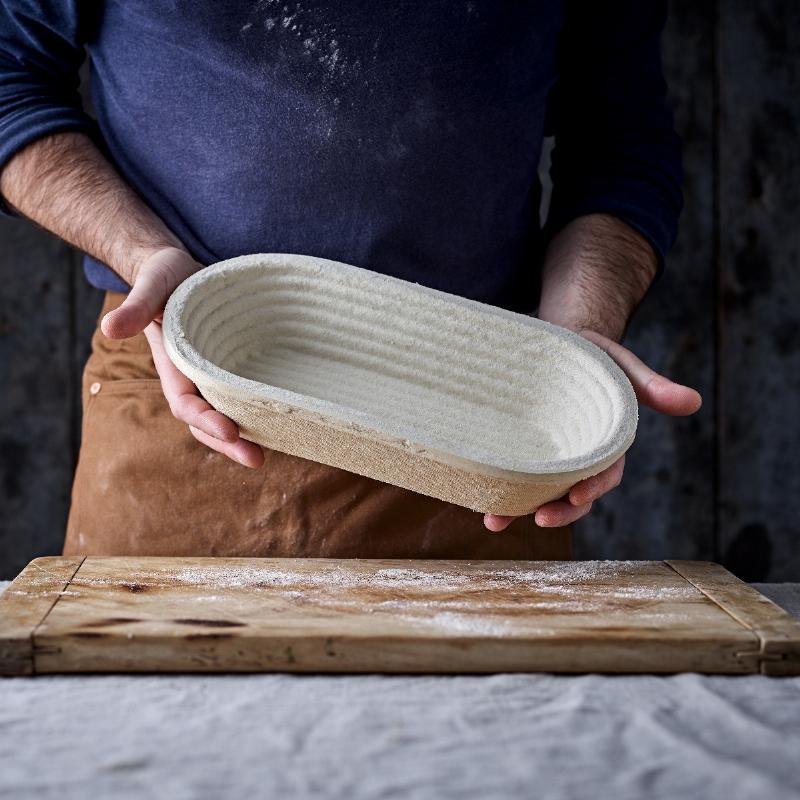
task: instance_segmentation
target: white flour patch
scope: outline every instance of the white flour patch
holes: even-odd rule
[[[384,594],[389,591],[421,598],[432,596],[438,602],[457,602],[474,607],[475,599],[485,596],[487,602],[495,603],[505,601],[558,605],[560,598],[569,601],[595,595],[601,600],[640,601],[700,599],[701,595],[690,585],[655,586],[639,582],[631,583],[639,574],[635,565],[624,562],[577,562],[571,566],[543,564],[531,569],[499,568],[471,569],[470,562],[465,562],[463,571],[402,567],[382,568],[372,572],[346,568],[340,565],[303,569],[239,566],[190,567],[173,573],[158,571],[133,573],[126,578],[126,582],[167,587],[171,585],[215,588],[282,589],[287,595],[298,596],[316,588],[339,594],[354,590],[373,590]],[[73,585],[117,585],[119,580],[78,576]],[[454,598],[437,599],[448,593],[454,594]],[[383,603],[395,602],[391,598]]]
[[[255,32],[261,32],[267,61],[281,71],[281,75],[300,83],[300,96],[305,100],[299,108],[299,123],[321,147],[327,146],[336,131],[343,90],[362,74],[361,58],[348,52],[346,31],[340,33],[338,17],[334,23],[325,18],[329,12],[314,6],[307,7],[301,2],[285,4],[279,0],[259,0],[252,6],[249,16],[240,29],[240,34],[247,37],[249,46],[253,46]],[[373,53],[373,59],[378,58],[378,53]]]
[[[510,620],[499,618],[494,618],[489,615],[472,615],[447,612],[439,612],[432,615],[424,616],[402,617],[415,624],[422,624],[427,627],[431,627],[446,633],[455,633],[478,636],[501,636],[507,633],[513,632],[513,626]]]
[[[254,6],[250,16],[257,21],[265,10],[267,14],[260,23],[265,32],[286,37],[283,41],[284,47],[293,41],[299,46],[298,55],[321,68],[328,89],[332,81],[349,80],[361,72],[361,60],[350,56],[346,53],[336,25],[321,18],[321,9],[304,7],[301,3],[283,4],[278,0],[260,0]],[[255,25],[252,18],[240,29],[244,32]]]

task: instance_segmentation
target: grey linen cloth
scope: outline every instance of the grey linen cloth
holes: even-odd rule
[[[700,676],[499,675],[487,676],[310,676],[265,674],[246,676],[57,676],[0,680],[0,797],[5,798],[283,798],[562,798],[680,800],[687,798],[800,798],[800,678]],[[759,585],[757,588],[800,617],[800,584]]]

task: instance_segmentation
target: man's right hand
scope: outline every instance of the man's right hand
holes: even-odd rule
[[[33,141],[16,153],[0,172],[0,194],[13,209],[111,268],[133,287],[122,305],[105,316],[101,323],[102,332],[111,339],[129,338],[145,332],[166,398],[175,417],[189,425],[194,438],[247,467],[260,467],[264,461],[263,451],[254,443],[241,439],[236,423],[213,409],[199,394],[197,387],[175,368],[163,349],[160,321],[167,298],[182,281],[202,267],[183,248],[178,238],[124,181],[86,134],[62,131]]]
[[[174,366],[164,350],[161,328],[164,307],[169,296],[181,282],[202,267],[185,251],[177,247],[165,247],[154,251],[143,259],[135,272],[131,290],[123,303],[105,316],[101,322],[101,330],[108,337],[114,339],[128,338],[144,332],[149,344],[164,394],[175,417],[188,425],[193,436],[208,447],[247,467],[258,468],[264,463],[263,450],[255,443],[242,439],[234,422],[216,410],[201,397],[196,386]]]

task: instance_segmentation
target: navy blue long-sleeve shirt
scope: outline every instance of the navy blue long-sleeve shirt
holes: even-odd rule
[[[614,213],[645,236],[661,261],[674,240],[681,203],[679,144],[666,101],[658,47],[665,3],[646,0],[499,2],[495,0],[412,0],[383,4],[359,0],[227,0],[106,0],[5,0],[0,9],[0,166],[29,142],[57,131],[78,130],[92,134],[125,179],[204,264],[249,252],[296,252],[336,259],[511,309],[530,310],[544,235],[539,226],[540,185],[536,174],[544,135],[554,134],[553,193],[547,231],[554,231],[576,216],[594,212]],[[95,123],[84,113],[76,86],[85,47],[89,54]],[[105,266],[86,258],[86,274],[97,287],[126,292],[127,285]]]

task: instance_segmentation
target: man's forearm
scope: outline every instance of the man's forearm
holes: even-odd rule
[[[657,269],[656,257],[649,243],[637,232],[615,216],[597,214],[578,218],[564,227],[550,242],[544,258],[539,317],[574,330],[593,330],[617,341],[621,339],[632,314],[653,280]]]
[[[79,133],[59,133],[33,142],[18,153],[8,162],[0,175],[0,191],[8,204],[21,214],[112,268],[128,283],[132,284],[140,264],[153,252],[165,247],[184,247],[160,219],[123,180],[86,135]]]

